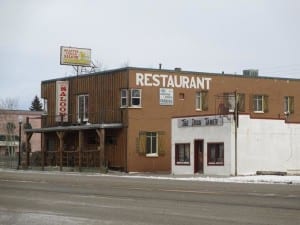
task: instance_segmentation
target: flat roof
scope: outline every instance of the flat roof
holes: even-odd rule
[[[266,76],[248,76],[240,74],[231,74],[221,73],[203,72],[189,71],[173,69],[165,69],[153,68],[133,67],[122,67],[124,68],[120,68],[107,70],[96,72],[78,75],[80,77],[87,76],[104,75],[108,73],[119,72],[117,71],[142,70],[146,71],[159,72],[161,73],[166,72],[171,73],[192,74],[203,75],[216,76],[223,77],[221,76],[228,77],[236,77],[248,79],[270,79],[285,80],[289,80],[300,81],[300,79],[294,78],[290,78]],[[77,77],[77,75],[74,76],[63,77],[42,81],[42,83],[44,83],[51,82],[61,80],[67,80],[72,79]]]

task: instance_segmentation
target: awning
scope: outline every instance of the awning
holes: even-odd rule
[[[100,124],[90,124],[80,125],[62,126],[50,127],[42,128],[25,129],[24,132],[41,133],[51,132],[62,131],[73,131],[86,130],[112,128],[122,128],[124,124],[120,123],[104,123]]]

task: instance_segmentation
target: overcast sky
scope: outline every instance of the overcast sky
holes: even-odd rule
[[[69,0],[0,0],[0,99],[14,98],[18,100],[18,108],[28,109],[35,95],[40,96],[40,82],[44,80],[74,75],[72,67],[59,65],[59,56],[60,46],[72,46],[92,49],[92,60],[106,70],[126,66],[158,68],[158,64],[162,63],[163,69],[171,69],[178,67],[190,71],[235,73],[241,74],[243,69],[255,68],[259,70],[260,75],[268,76],[300,79],[300,0],[283,0],[279,1],[273,0],[238,0],[148,0]]]

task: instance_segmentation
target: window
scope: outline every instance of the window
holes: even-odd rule
[[[210,165],[224,165],[224,143],[208,143],[207,146],[207,150],[208,154],[207,159],[207,164]]]
[[[196,92],[196,110],[202,111],[202,97],[201,92]]]
[[[121,107],[128,107],[128,90],[126,89],[122,89],[121,92]]]
[[[245,112],[245,94],[243,93],[239,93],[237,94],[238,102],[238,110],[241,112]]]
[[[184,100],[185,98],[185,97],[184,93],[179,93],[179,98],[180,100]]]
[[[196,102],[195,106],[196,104],[196,110],[199,111],[206,111],[208,110],[207,99],[207,93],[206,91],[202,91],[200,92],[196,92],[196,96],[195,98]]]
[[[158,154],[157,148],[158,144],[157,137],[157,133],[155,132],[146,132],[146,155],[149,156],[157,156]]]
[[[175,164],[178,165],[190,165],[190,144],[175,144]]]
[[[284,113],[287,114],[292,114],[294,111],[294,97],[292,96],[285,96],[284,99]]]
[[[235,111],[235,93],[224,93],[224,103],[225,109],[227,112],[231,112],[231,113]],[[239,112],[244,112],[245,110],[245,94],[241,93],[237,93],[237,107]]]
[[[151,157],[164,156],[166,151],[166,141],[165,132],[163,131],[151,132],[153,131],[140,131],[138,136],[136,139],[136,150],[139,155]]]
[[[46,116],[48,113],[48,99],[43,99],[43,112]]]
[[[121,89],[121,93],[120,95],[121,97],[120,102],[121,108],[128,107],[141,107],[141,89]],[[129,101],[129,96],[130,98],[130,102]],[[130,92],[130,96],[129,95]],[[129,106],[129,102],[130,104]]]
[[[88,95],[79,95],[78,98],[78,121],[88,121]]]
[[[257,113],[261,113],[268,112],[268,96],[264,95],[254,95],[253,98],[253,111]]]
[[[141,107],[141,89],[131,89],[131,106],[134,107]]]

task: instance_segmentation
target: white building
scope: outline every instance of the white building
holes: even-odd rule
[[[172,174],[193,174],[199,172],[205,175],[235,175],[236,165],[237,164],[237,175],[254,174],[258,171],[272,171],[285,172],[294,174],[300,172],[300,124],[294,123],[287,123],[283,120],[267,119],[253,119],[248,115],[239,115],[239,126],[237,129],[237,143],[236,147],[237,153],[237,162],[235,156],[235,123],[232,115],[226,116],[218,116],[173,118],[172,121]]]

